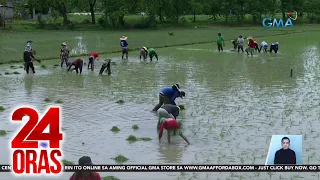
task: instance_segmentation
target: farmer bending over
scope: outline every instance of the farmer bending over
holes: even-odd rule
[[[167,104],[165,104],[160,107],[162,108],[159,108],[158,113],[157,111],[159,119],[157,127],[159,130],[160,126],[160,120],[162,117],[176,119],[179,114],[180,110],[180,107],[175,105]]]
[[[163,88],[159,94],[159,103],[154,107],[153,111],[157,111],[163,104],[169,104],[176,105],[175,100],[178,96],[179,97],[183,98],[185,96],[185,92],[180,90],[180,88],[178,84],[176,84],[171,87],[165,88]]]
[[[70,51],[69,50],[66,43],[64,42],[60,45],[62,46],[61,49],[60,57],[61,61],[61,69],[63,66],[64,61],[66,65],[67,66],[69,54]]]
[[[72,66],[74,66],[74,69],[71,70],[76,70],[77,75],[78,74],[80,70],[80,75],[82,72],[83,64],[83,60],[79,58],[77,59],[72,62],[68,62],[67,66],[69,67],[67,71],[69,72]]]
[[[154,56],[155,56],[158,62],[158,56],[154,48],[150,48],[147,50],[149,55],[150,60],[151,62]]]
[[[106,68],[106,73],[107,71],[108,75],[111,75],[111,60],[107,60],[109,61],[107,63],[103,63],[103,64],[100,70],[99,74],[102,75],[103,72]]]
[[[127,40],[127,37],[123,36],[120,38],[120,44],[122,51],[122,59],[124,59],[124,54],[126,54],[126,59],[128,59],[128,44],[126,40]]]
[[[188,140],[183,134],[179,124],[178,124],[177,120],[171,118],[167,119],[164,117],[163,116],[160,120],[160,124],[159,139],[159,143],[161,142],[162,134],[163,134],[163,130],[166,129],[168,131],[167,140],[168,138],[168,143],[170,143],[170,136],[177,134],[179,134],[190,146],[190,144]]]
[[[262,41],[260,45],[260,49],[259,51],[260,53],[263,47],[264,52],[267,52],[268,44],[264,41]]]
[[[145,59],[146,61],[148,54],[148,49],[146,47],[142,47],[140,50],[140,61],[142,56],[144,61]]]
[[[277,53],[279,48],[279,43],[277,42],[273,43],[272,43],[270,47],[270,52],[271,54],[273,50],[276,54]]]
[[[92,52],[89,57],[88,68],[89,70],[91,67],[92,72],[94,69],[94,61],[97,60],[98,60],[99,54],[95,52]]]
[[[245,50],[249,56],[249,51],[252,57],[253,54],[254,49],[255,51],[255,43],[253,39],[251,38],[253,37],[248,37],[249,41],[248,49],[247,47],[246,50]]]
[[[238,43],[236,38],[235,40],[231,40],[232,43],[234,48],[234,50],[235,52],[238,47]]]

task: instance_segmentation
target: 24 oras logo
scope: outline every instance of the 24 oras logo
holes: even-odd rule
[[[264,18],[262,22],[262,25],[267,28],[276,27],[274,26],[279,27],[293,27],[293,22],[291,21],[296,21],[298,18],[298,13],[295,11],[291,13],[287,13],[288,18],[286,20],[284,25],[284,22],[282,18],[277,18],[279,19],[275,18],[273,19],[269,17],[268,18]]]
[[[40,175],[44,174],[51,175],[56,175],[61,173],[63,169],[63,166],[61,162],[62,154],[60,147],[60,143],[63,139],[63,133],[61,133],[61,126],[60,107],[49,107],[45,112],[42,118],[39,119],[39,115],[37,111],[33,108],[27,107],[20,107],[13,111],[11,119],[14,123],[21,123],[23,118],[28,115],[29,119],[21,129],[17,133],[15,137],[11,140],[12,162],[12,171],[17,175]],[[44,132],[47,128],[49,131],[48,133]],[[49,146],[45,141],[49,141]],[[44,148],[45,149],[41,149],[40,146]]]

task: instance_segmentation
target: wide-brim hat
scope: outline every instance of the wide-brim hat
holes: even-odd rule
[[[122,40],[127,40],[127,37],[125,36],[123,36],[119,39]]]
[[[147,51],[147,47],[142,47],[143,49]]]
[[[63,46],[65,46],[68,45],[64,42],[60,44]]]
[[[250,36],[246,39],[250,40],[251,39],[252,40],[254,38]]]

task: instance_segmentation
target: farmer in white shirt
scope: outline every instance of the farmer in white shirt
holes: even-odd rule
[[[264,51],[267,52],[268,44],[264,41],[262,41],[260,45],[260,48],[259,53],[262,49],[262,47]]]
[[[243,37],[241,36],[243,35],[240,35],[237,41],[238,41],[238,52],[239,52],[241,48],[242,52],[244,52],[243,45],[244,47],[244,41],[245,41]]]

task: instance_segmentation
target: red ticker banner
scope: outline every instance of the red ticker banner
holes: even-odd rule
[[[95,165],[87,166],[71,165],[67,165],[63,167],[65,172],[85,171],[102,172],[320,172],[320,165]],[[11,172],[11,165],[0,165],[0,172]]]

